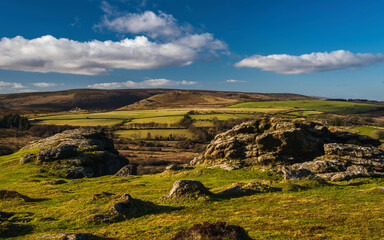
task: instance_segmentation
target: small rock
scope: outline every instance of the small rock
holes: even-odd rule
[[[248,190],[248,189],[253,191],[266,192],[270,191],[272,190],[270,186],[267,185],[260,182],[253,182],[246,184],[243,188]]]
[[[127,165],[123,167],[114,175],[117,176],[126,177],[130,175],[137,175],[137,166],[135,165]]]
[[[4,190],[0,190],[0,200],[4,200],[17,199],[21,199],[25,201],[29,201],[31,200],[30,198],[15,191]]]
[[[168,166],[167,165],[166,170],[173,170],[175,171],[180,170],[184,170],[185,168],[186,167],[182,166],[176,164],[172,164]]]
[[[198,181],[186,180],[177,180],[173,185],[173,187],[169,194],[167,194],[161,197],[162,200],[170,200],[187,199],[191,199],[206,198],[213,195],[202,183]]]
[[[244,193],[245,192],[243,188],[239,186],[235,186],[235,187],[230,188],[218,193],[217,192],[217,196],[223,197],[228,196],[240,195]]]
[[[318,178],[316,175],[309,170],[307,169],[302,169],[294,170],[290,169],[287,167],[283,167],[282,170],[284,177],[285,180],[290,180],[290,181],[299,179],[304,178],[308,178],[312,179],[314,178]]]
[[[23,155],[25,156],[21,157],[20,162],[21,164],[25,164],[33,161],[36,157],[34,154],[28,153],[30,154]]]
[[[242,227],[234,225],[230,225],[224,222],[211,223],[206,222],[202,224],[196,224],[192,227],[188,229],[183,230],[177,233],[173,236],[172,240],[187,240],[196,239],[217,240],[225,239],[236,240],[252,240],[247,233]]]
[[[55,185],[64,184],[68,182],[65,181],[60,179],[58,180],[52,180],[48,181],[48,184]]]
[[[133,199],[130,194],[126,193],[127,194],[124,194],[119,198],[125,201],[131,201]]]

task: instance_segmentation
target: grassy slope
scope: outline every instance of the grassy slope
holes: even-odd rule
[[[383,107],[379,105],[369,104],[356,103],[339,101],[333,101],[311,100],[301,100],[297,101],[276,101],[258,102],[254,102],[242,103],[231,106],[231,107],[236,108],[249,108],[270,107],[274,108],[279,107],[299,108],[303,109],[312,110],[326,112],[330,112],[342,114],[346,114],[364,112],[370,111]]]
[[[383,229],[384,225],[384,190],[373,191],[374,187],[383,186],[383,180],[379,179],[359,179],[327,186],[319,186],[310,182],[300,182],[309,189],[298,191],[292,191],[293,185],[282,181],[280,176],[266,172],[239,170],[228,172],[217,169],[197,169],[178,173],[124,177],[107,176],[98,178],[77,180],[73,182],[60,185],[49,185],[42,182],[48,178],[40,174],[37,168],[31,164],[20,166],[18,160],[22,153],[17,153],[13,155],[0,157],[0,189],[16,190],[35,199],[35,202],[23,202],[15,200],[0,202],[0,210],[17,213],[14,218],[27,218],[32,221],[20,224],[33,226],[33,231],[27,235],[13,239],[31,239],[35,236],[45,233],[80,232],[118,239],[169,239],[178,230],[189,227],[196,223],[222,221],[243,226],[254,239],[380,239],[384,237]],[[261,181],[265,183],[273,182],[273,186],[282,188],[283,192],[263,193],[229,199],[218,199],[206,202],[162,203],[158,198],[168,193],[174,181],[180,179],[198,180],[215,192],[225,189],[236,182]],[[89,216],[93,214],[104,214],[111,206],[110,200],[92,200],[93,194],[104,191],[121,195],[128,192],[134,197],[153,202],[160,205],[172,207],[182,207],[183,209],[154,214],[115,223],[96,224],[89,221]]]

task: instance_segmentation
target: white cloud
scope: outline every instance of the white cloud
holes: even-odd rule
[[[144,81],[138,82],[131,81],[121,82],[97,83],[99,84],[88,85],[89,88],[107,89],[128,88],[150,88],[165,87],[183,85],[193,85],[198,83],[199,82],[189,81],[176,81],[165,79],[149,79]]]
[[[16,83],[10,82],[0,81],[0,89],[8,88],[15,89],[25,88],[25,86],[24,86],[20,83]]]
[[[17,92],[23,93],[36,92],[37,92],[37,90],[29,89],[22,89]]]
[[[58,84],[54,83],[38,82],[37,83],[33,83],[34,86],[43,88],[52,87],[58,86]]]
[[[238,80],[230,79],[225,81],[227,83],[246,83],[249,81]]]
[[[101,23],[95,26],[101,28],[105,27],[110,30],[122,33],[145,34],[153,38],[160,36],[169,36],[176,37],[181,35],[183,31],[182,27],[178,26],[176,19],[172,15],[166,14],[160,11],[158,15],[151,11],[146,11],[140,14],[134,13],[128,13],[121,16],[111,18],[107,15],[114,15],[110,7],[109,8],[103,7],[104,10],[107,14],[103,19]]]
[[[298,74],[307,73],[328,71],[340,69],[357,69],[384,61],[383,54],[359,53],[355,54],[344,50],[337,50],[339,51],[325,52],[316,52],[309,54],[304,54],[299,56],[295,56],[284,54],[277,54],[265,56],[255,55],[245,59],[235,64],[236,67],[245,67],[258,68],[267,71],[272,71],[283,74]]]
[[[4,69],[46,73],[51,72],[91,75],[98,75],[107,74],[110,69],[152,69],[164,67],[179,66],[185,66],[190,64],[197,60],[201,54],[208,52],[213,54],[220,50],[226,50],[226,44],[213,38],[212,34],[206,33],[204,34],[194,34],[188,35],[180,39],[163,43],[159,43],[151,41],[145,36],[139,36],[132,39],[127,38],[117,42],[111,41],[99,41],[95,40],[88,42],[80,42],[64,38],[58,39],[49,35],[29,40],[20,36],[13,38],[2,38],[0,41],[0,69]]]

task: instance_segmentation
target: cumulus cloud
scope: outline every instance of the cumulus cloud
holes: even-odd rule
[[[42,88],[53,87],[58,86],[58,84],[54,83],[40,82],[36,82],[38,83],[33,83],[34,86]]]
[[[157,14],[151,11],[146,11],[140,14],[136,13],[128,13],[121,16],[115,17],[110,18],[108,15],[113,15],[112,11],[109,7],[105,10],[107,15],[105,15],[101,23],[95,26],[101,28],[105,27],[110,30],[122,33],[145,34],[153,38],[160,36],[168,36],[176,37],[181,35],[183,31],[182,27],[178,25],[176,19],[172,15],[166,14],[161,11]]]
[[[0,41],[0,69],[16,70],[45,73],[50,72],[66,73],[88,75],[98,75],[107,74],[110,69],[135,69],[137,70],[176,66],[186,66],[198,59],[200,54],[204,52],[214,53],[220,50],[226,50],[226,44],[216,39],[210,33],[203,34],[191,34],[177,40],[161,43],[150,41],[146,36],[138,36],[132,39],[127,38],[120,41],[99,41],[95,40],[88,42],[81,42],[63,38],[58,39],[52,36],[48,35],[29,40],[19,36],[12,38],[2,38]]]
[[[183,85],[194,85],[198,83],[199,82],[189,81],[176,81],[165,79],[149,79],[144,81],[138,82],[131,81],[121,82],[97,83],[99,84],[88,85],[89,88],[107,89],[128,88],[150,88],[165,87]]]
[[[230,79],[225,81],[227,83],[246,83],[249,81],[238,80]]]
[[[10,82],[0,81],[0,89],[8,88],[9,89],[18,89],[25,88],[25,86],[24,86],[20,83],[16,83]]]
[[[258,68],[267,71],[273,71],[282,74],[297,74],[319,72],[341,69],[357,69],[384,61],[383,54],[359,53],[355,54],[344,50],[337,50],[339,51],[325,52],[316,52],[309,54],[304,54],[299,56],[295,56],[284,54],[277,54],[265,56],[255,55],[245,59],[235,64],[236,67],[245,67]]]

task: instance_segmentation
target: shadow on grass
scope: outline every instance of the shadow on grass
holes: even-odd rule
[[[33,231],[33,227],[31,225],[21,224],[17,224],[6,221],[7,222],[3,222],[0,226],[0,238],[6,238],[23,236],[32,232]]]
[[[158,214],[169,213],[173,211],[180,210],[184,209],[184,207],[179,207],[165,206],[154,204],[153,202],[140,200],[141,199],[133,199],[133,203],[132,201],[128,202],[121,202],[114,205],[114,210],[121,216],[122,216],[127,219],[131,218],[135,218],[143,216],[150,214]]]
[[[269,193],[282,191],[282,188],[270,187],[271,188],[267,191],[261,191],[248,189],[244,189],[243,191],[236,192],[224,194],[215,194],[213,198],[213,199],[217,201],[224,200],[233,199],[242,197],[247,196],[265,194]]]

